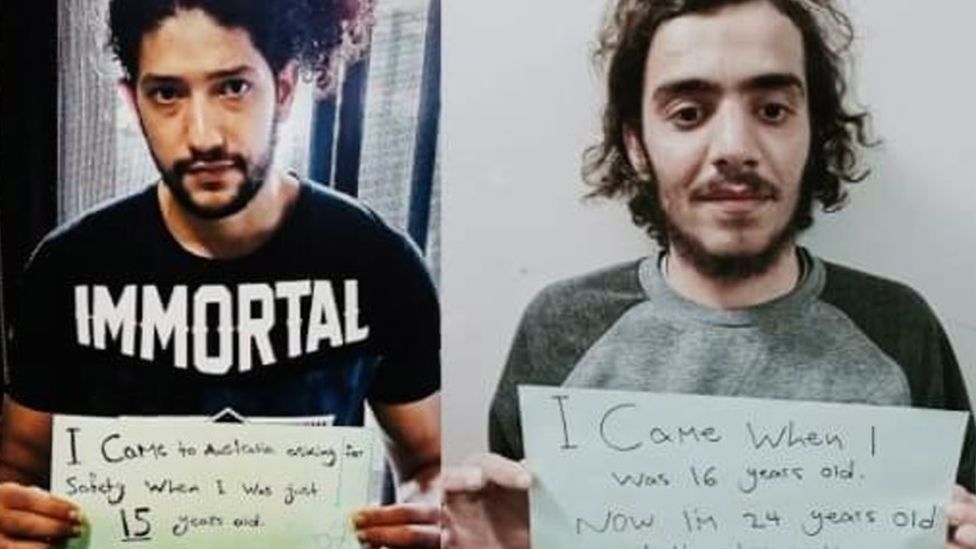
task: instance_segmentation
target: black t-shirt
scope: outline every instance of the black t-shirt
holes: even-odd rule
[[[165,228],[154,186],[108,205],[54,231],[39,245],[26,269],[14,331],[9,393],[20,404],[48,412],[102,415],[213,414],[228,406],[245,415],[334,415],[336,424],[361,425],[364,398],[388,404],[415,401],[439,390],[439,313],[435,290],[421,258],[410,242],[363,206],[315,183],[303,183],[296,203],[274,235],[255,252],[229,260],[204,259],[185,251]]]

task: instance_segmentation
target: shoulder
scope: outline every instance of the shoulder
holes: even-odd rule
[[[381,215],[359,200],[314,181],[303,180],[302,185],[300,231],[328,238],[333,252],[349,255],[371,265],[380,265],[385,261],[395,265],[414,265],[419,266],[424,264],[421,251],[409,236],[402,230],[389,224]]]
[[[109,200],[90,209],[75,218],[60,225],[45,236],[34,250],[30,263],[34,263],[61,253],[69,253],[77,249],[83,249],[87,246],[106,246],[110,239],[119,239],[131,237],[133,228],[142,226],[155,205],[155,186],[152,185],[126,195]]]
[[[516,385],[522,384],[559,385],[564,381],[580,358],[600,336],[630,308],[645,299],[638,277],[640,261],[635,260],[559,281],[548,285],[540,291],[526,308],[509,351],[504,370],[492,403],[489,436],[492,450],[513,458],[521,458],[523,454],[518,422]]]
[[[821,300],[841,312],[869,339],[905,371],[915,399],[921,394],[937,394],[929,390],[936,379],[940,379],[945,368],[955,369],[955,359],[942,326],[936,315],[921,295],[906,284],[835,264],[825,263],[826,275]]]
[[[330,188],[320,183],[303,179],[300,199],[298,220],[299,232],[318,235],[329,239],[336,249],[347,249],[352,253],[360,255],[366,250],[386,256],[419,256],[420,252],[405,232],[391,225],[378,213],[357,199]],[[371,257],[371,261],[379,258]]]
[[[826,276],[822,295],[823,300],[840,309],[853,318],[856,322],[872,324],[876,322],[924,324],[938,323],[926,300],[915,290],[904,283],[830,262],[824,261]]]
[[[330,188],[320,183],[309,180],[301,180],[302,190],[301,198],[308,213],[312,214],[313,219],[323,223],[349,226],[362,229],[370,229],[380,231],[389,231],[393,230],[382,218],[378,213],[355,198]]]
[[[638,276],[639,259],[614,265],[581,275],[551,283],[543,288],[528,305],[523,315],[522,326],[526,329],[537,327],[545,328],[556,326],[564,333],[587,331],[610,324],[626,310],[645,298]]]

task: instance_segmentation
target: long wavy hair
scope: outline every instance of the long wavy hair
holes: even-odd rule
[[[607,99],[602,118],[602,139],[583,153],[583,177],[592,188],[587,197],[622,198],[627,201],[634,223],[642,228],[664,248],[668,245],[667,228],[652,170],[641,170],[631,164],[626,153],[625,132],[630,131],[640,135],[645,64],[653,37],[663,23],[686,14],[714,11],[722,7],[757,0],[619,0],[608,14],[594,56],[607,74]],[[844,57],[853,39],[853,30],[849,19],[829,0],[761,0],[767,2],[791,20],[802,33],[811,127],[811,144],[801,184],[800,199],[792,220],[794,235],[813,224],[813,203],[818,200],[826,212],[840,209],[846,202],[845,184],[862,181],[870,172],[859,163],[860,149],[874,144],[868,135],[867,112],[849,110],[844,103],[847,86],[842,70]]]
[[[108,46],[122,66],[127,80],[134,82],[138,77],[138,62],[142,37],[160,26],[163,20],[181,10],[201,9],[223,26],[230,28],[241,28],[247,31],[255,47],[263,56],[275,75],[289,62],[296,59],[302,72],[314,78],[318,89],[323,92],[333,91],[339,66],[356,58],[368,47],[369,27],[372,22],[374,0],[111,0],[108,17],[109,29]]]

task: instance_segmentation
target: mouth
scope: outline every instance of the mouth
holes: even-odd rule
[[[777,196],[776,189],[743,183],[733,182],[725,182],[709,185],[692,194],[691,199],[693,203],[711,210],[721,219],[744,221],[746,219],[752,219],[763,207],[776,201]]]
[[[740,178],[724,178],[710,181],[704,185],[692,191],[691,196],[692,201],[706,203],[752,205],[775,201],[778,197],[779,192],[776,186],[755,174],[749,173]]]
[[[711,193],[696,198],[695,200],[699,202],[760,202],[772,199],[769,196],[755,193]]]
[[[747,203],[757,203],[775,200],[775,194],[756,189],[746,188],[726,187],[728,188],[716,188],[708,189],[703,192],[694,194],[692,198],[694,202],[713,203],[736,203],[740,202]]]
[[[189,165],[184,172],[186,178],[188,178],[187,184],[191,184],[199,190],[207,192],[222,192],[228,188],[232,174],[239,171],[239,167],[232,159],[218,160],[218,161],[195,162]]]
[[[191,164],[187,170],[187,174],[196,175],[201,174],[205,175],[210,174],[219,174],[231,169],[234,169],[236,166],[233,160],[223,160],[225,161],[209,162],[199,162]]]

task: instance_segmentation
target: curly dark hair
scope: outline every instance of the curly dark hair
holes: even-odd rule
[[[607,98],[602,121],[602,140],[584,151],[583,177],[592,188],[587,197],[626,198],[634,222],[665,248],[669,245],[666,224],[653,174],[632,166],[626,153],[625,131],[640,134],[642,87],[634,84],[644,82],[644,69],[651,42],[661,24],[682,15],[713,11],[722,7],[757,0],[620,0],[609,13],[594,56],[607,72]],[[811,145],[801,184],[800,199],[792,220],[794,235],[813,225],[813,202],[819,201],[827,212],[839,210],[846,202],[845,184],[862,181],[870,171],[859,166],[859,148],[874,145],[868,135],[868,113],[849,110],[843,103],[848,88],[842,72],[843,58],[853,39],[853,30],[849,19],[829,0],[761,0],[768,2],[792,21],[801,32],[804,47],[806,80],[809,86],[808,104],[811,123]]]
[[[262,54],[275,75],[290,61],[297,60],[301,69],[307,74],[313,75],[319,89],[324,92],[331,91],[339,65],[357,58],[368,47],[369,29],[372,19],[374,0],[111,0],[108,17],[109,33],[108,46],[122,66],[127,80],[134,81],[138,78],[139,49],[143,35],[158,28],[163,20],[181,10],[201,9],[223,26],[230,28],[241,28],[247,31],[256,49]]]

